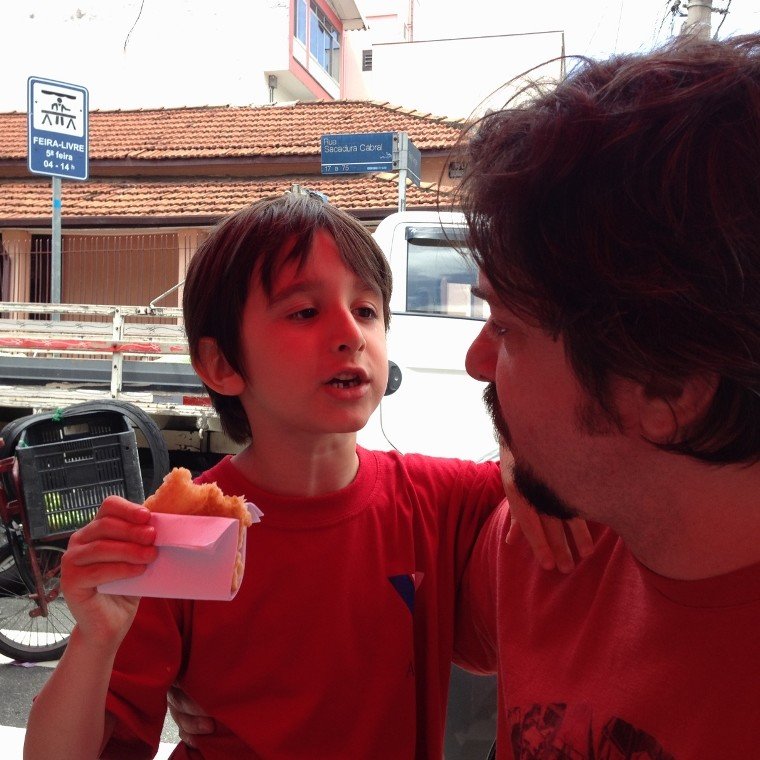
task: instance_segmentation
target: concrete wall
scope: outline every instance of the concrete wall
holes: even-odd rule
[[[372,98],[434,114],[454,118],[465,118],[489,108],[499,108],[515,89],[515,84],[503,86],[528,69],[561,55],[563,40],[562,32],[544,32],[532,34],[509,35],[373,44],[373,71],[364,73],[365,82],[351,82],[358,93],[362,88],[371,93]],[[560,78],[560,64],[556,62],[542,69],[533,76]],[[346,97],[352,97],[352,92],[346,92]]]

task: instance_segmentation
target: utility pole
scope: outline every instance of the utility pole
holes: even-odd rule
[[[687,17],[681,29],[681,35],[693,35],[700,38],[709,39],[711,35],[711,24],[712,0],[689,0],[687,7]]]

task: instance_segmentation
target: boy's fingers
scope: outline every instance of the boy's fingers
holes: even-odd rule
[[[545,533],[541,518],[526,502],[522,502],[518,499],[510,499],[509,505],[511,522],[510,528],[506,539],[507,543],[515,543],[521,535],[527,540],[539,564],[545,569],[549,570],[555,568],[555,559]]]
[[[150,518],[151,512],[142,505],[136,504],[118,496],[108,496],[102,503],[95,518],[96,520],[106,517],[115,517],[132,523],[143,524],[148,522]]]
[[[168,703],[171,716],[179,728],[180,738],[191,746],[195,746],[193,739],[195,735],[214,733],[216,723],[207,714],[178,687],[172,687],[168,693]]]
[[[152,544],[155,539],[155,528],[148,524],[137,524],[125,521],[116,517],[104,516],[89,524],[80,530],[84,531],[88,527],[86,534],[82,534],[90,541],[108,539],[146,545]]]
[[[107,563],[147,564],[155,560],[159,550],[154,546],[116,540],[104,539],[89,543],[85,546],[76,545],[66,550],[63,562],[65,567],[73,566],[82,567]]]
[[[557,568],[562,572],[566,573],[571,572],[575,565],[567,539],[564,522],[555,518],[549,517],[541,517],[544,532],[549,548],[556,563]]]
[[[121,563],[110,563],[77,567],[74,571],[62,576],[62,586],[65,593],[75,588],[84,589],[91,589],[112,581],[135,577],[143,574],[147,568],[147,564]]]
[[[573,538],[578,554],[582,557],[588,556],[593,551],[593,540],[586,521],[580,518],[576,518],[568,521],[567,526]]]
[[[149,524],[133,522],[109,513],[103,515],[99,514],[95,519],[75,532],[71,537],[69,544],[70,549],[106,540],[117,541],[148,546],[152,545],[155,540],[155,528]]]
[[[506,539],[506,544],[514,545],[518,543],[523,534],[520,528],[520,524],[514,516],[510,514],[510,524]]]

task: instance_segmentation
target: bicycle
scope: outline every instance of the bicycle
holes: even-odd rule
[[[53,413],[32,414],[9,423],[0,432],[0,534],[6,539],[0,543],[0,652],[13,659],[32,662],[57,659],[63,654],[75,622],[59,589],[61,559],[73,532],[91,520],[105,497],[114,493],[139,503],[157,488],[170,467],[168,450],[158,427],[144,411],[124,401],[81,403]],[[135,431],[142,433],[149,459],[141,465]]]

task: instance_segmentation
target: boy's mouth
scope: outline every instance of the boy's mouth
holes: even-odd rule
[[[357,386],[361,384],[363,380],[357,375],[344,373],[331,378],[328,382],[329,385],[340,388],[349,388]]]

